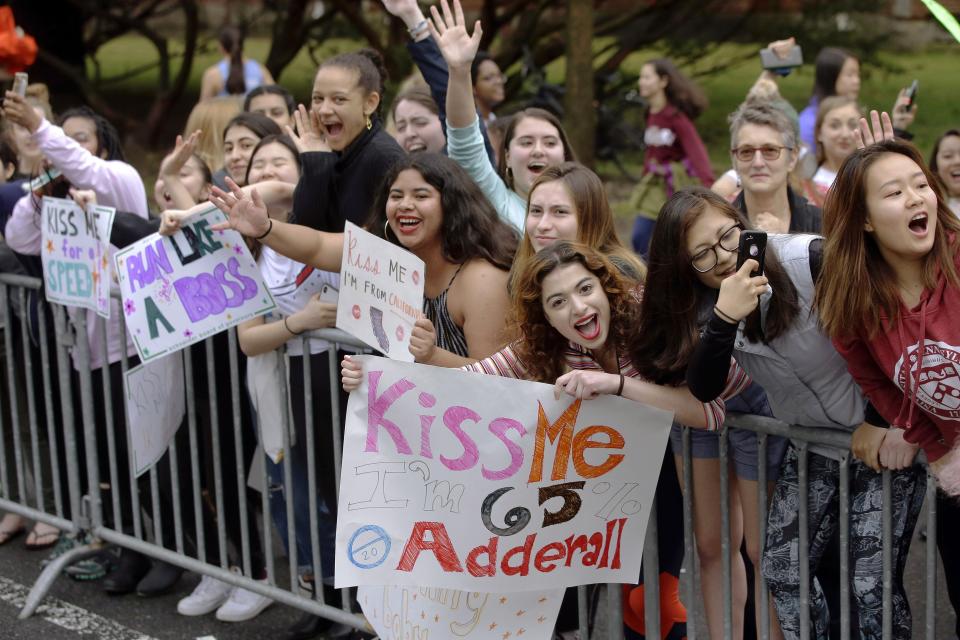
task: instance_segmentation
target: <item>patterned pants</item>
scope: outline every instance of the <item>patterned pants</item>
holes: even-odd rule
[[[849,565],[853,615],[857,616],[861,638],[882,638],[882,476],[857,460],[851,460],[849,467],[850,489]],[[784,636],[789,640],[800,639],[799,494],[797,449],[791,445],[786,455],[771,503],[761,569],[773,597]],[[808,452],[808,500],[807,504],[810,578],[811,630],[818,639],[829,638],[829,614],[823,593],[814,575],[825,547],[839,526],[839,461]],[[911,613],[902,582],[904,568],[914,528],[922,506],[926,486],[924,469],[917,464],[910,468],[892,473],[892,565],[893,569],[892,602],[893,638],[910,639],[912,631]]]

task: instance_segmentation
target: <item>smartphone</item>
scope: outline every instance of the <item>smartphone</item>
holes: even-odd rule
[[[911,85],[907,90],[906,95],[909,101],[905,108],[908,110],[912,110],[915,106],[915,102],[918,92],[919,87],[919,83],[917,79],[914,79]]]
[[[324,284],[321,289],[320,294],[320,301],[327,303],[337,303],[339,293],[336,288],[328,284]]]
[[[762,231],[752,230],[743,230],[740,235],[736,268],[739,270],[747,259],[753,259],[758,262],[759,268],[751,273],[752,277],[763,275],[765,253],[767,242],[767,233]]]
[[[28,74],[24,72],[17,72],[14,76],[12,91],[21,97],[25,96],[28,83]]]
[[[772,71],[786,71],[801,66],[803,62],[802,50],[799,45],[794,45],[790,50],[786,58],[780,58],[771,48],[765,48],[760,50],[760,55],[763,68]]]

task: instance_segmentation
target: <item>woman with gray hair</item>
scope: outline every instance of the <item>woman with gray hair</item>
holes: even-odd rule
[[[752,227],[772,233],[819,233],[821,228],[821,211],[791,188],[788,177],[796,166],[799,155],[799,127],[795,111],[783,100],[751,100],[745,102],[730,116],[731,152],[733,165],[739,176],[743,190],[733,204],[748,217]]]

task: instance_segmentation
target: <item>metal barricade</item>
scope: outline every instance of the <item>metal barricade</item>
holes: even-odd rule
[[[307,514],[294,507],[294,469],[283,463],[283,511],[286,517],[287,568],[282,572],[274,560],[270,478],[264,465],[256,479],[263,489],[256,504],[246,500],[247,469],[242,430],[250,427],[245,417],[242,367],[235,330],[183,351],[186,419],[164,458],[139,479],[118,453],[129,449],[125,417],[118,425],[113,416],[124,396],[107,366],[92,372],[85,313],[67,313],[63,306],[32,303],[43,283],[34,278],[0,275],[7,397],[0,409],[0,509],[48,523],[71,535],[90,539],[48,565],[34,586],[20,617],[30,616],[62,569],[108,542],[251,591],[279,602],[357,628],[365,628],[365,619],[351,611],[349,593],[342,589],[338,602],[329,602],[319,586],[324,573],[321,534],[323,519],[320,474],[333,473],[334,487],[339,488],[341,433],[338,348],[364,349],[363,345],[338,330],[321,330],[302,337],[302,398],[291,397],[286,367],[281,367],[282,427],[284,452],[304,446],[307,471]],[[767,436],[783,436],[793,440],[799,452],[800,504],[806,504],[807,449],[816,443],[849,452],[849,434],[792,425],[754,416],[729,416],[726,424],[758,434],[758,486],[765,487]],[[683,428],[683,518],[686,576],[684,598],[688,613],[688,639],[699,636],[695,602],[700,598],[694,535],[690,430]],[[621,585],[606,585],[606,612],[592,630],[588,588],[578,588],[579,638],[623,639]],[[659,609],[658,522],[652,512],[644,550],[646,638],[661,637]],[[935,484],[929,477],[925,593],[925,638],[936,637]],[[883,638],[892,637],[891,584],[890,472],[884,472]],[[733,638],[730,520],[728,509],[721,509],[721,537],[724,638]],[[840,461],[840,573],[849,575],[849,457]],[[806,512],[800,509],[801,637],[811,637],[808,598],[810,584]],[[310,355],[310,337],[333,342],[325,363],[329,389],[313,382],[318,373]],[[291,442],[294,402],[303,403],[302,418],[305,425],[328,425],[328,435],[307,427],[304,442]],[[841,627],[844,639],[849,636],[851,608],[849,583],[841,579]],[[120,336],[110,336],[105,322],[98,319],[102,362],[107,362],[109,339],[127,340],[121,321]],[[309,525],[309,561],[298,556],[297,518]],[[333,469],[318,468],[317,437],[332,445]],[[758,527],[763,545],[769,501],[765,490],[758,494]],[[314,415],[316,393],[330,394],[330,416]],[[315,586],[312,594],[303,594],[297,576],[308,564]],[[720,432],[720,469],[728,469],[728,432]],[[729,504],[730,490],[726,473],[719,474],[720,504]],[[760,638],[768,638],[769,610],[760,602]],[[256,557],[263,557],[266,581],[254,580]],[[119,487],[129,485],[130,505],[124,504]],[[118,365],[123,374],[131,364],[125,352]],[[145,527],[140,511],[147,506],[152,527]],[[98,434],[96,414],[101,410],[105,419]],[[111,486],[106,503],[101,483]],[[228,495],[237,494],[237,504],[228,504]],[[231,518],[239,527],[227,530]],[[12,458],[15,484],[10,481]],[[281,573],[290,574],[285,585]]]

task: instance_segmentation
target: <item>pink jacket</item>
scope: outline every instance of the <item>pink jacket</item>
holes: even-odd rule
[[[121,161],[108,161],[95,156],[66,135],[60,127],[51,124],[44,119],[33,136],[44,155],[75,188],[94,190],[99,204],[115,208],[120,211],[132,212],[145,218],[148,214],[145,189],[140,174],[130,165]],[[39,255],[41,247],[40,203],[31,192],[21,198],[16,204],[4,232],[6,242],[13,250],[24,254]],[[109,364],[121,359],[120,324],[124,318],[117,300],[112,302],[111,315],[107,328]],[[97,314],[87,310],[86,315],[88,343],[91,353],[91,370],[103,367],[101,334]],[[128,336],[126,343],[128,356],[137,353]],[[111,246],[111,255],[117,249]]]

